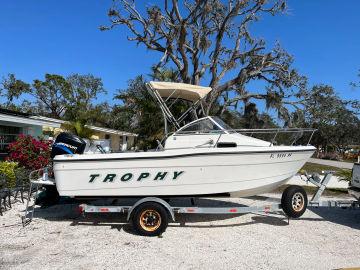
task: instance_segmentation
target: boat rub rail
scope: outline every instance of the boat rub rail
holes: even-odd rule
[[[178,155],[160,156],[154,156],[132,157],[127,157],[105,158],[91,158],[87,159],[83,158],[79,159],[55,159],[54,161],[55,163],[66,162],[80,162],[97,161],[102,160],[100,161],[115,160],[127,160],[150,159],[162,159],[179,158],[191,156],[215,155],[235,155],[233,154],[240,155],[258,154],[267,153],[271,154],[278,153],[282,153],[305,152],[312,152],[315,150],[313,149],[294,149],[290,150],[277,150],[271,151],[271,152],[267,150],[261,151],[249,151],[243,152],[245,151],[239,152],[216,152],[202,153],[182,154]],[[73,155],[66,155],[68,157]]]

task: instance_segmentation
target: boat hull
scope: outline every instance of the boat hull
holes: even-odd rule
[[[257,151],[240,151],[236,149],[197,149],[190,152],[186,150],[157,152],[97,155],[96,157],[85,156],[61,156],[54,161],[54,170],[56,185],[60,196],[83,197],[96,197],[107,196],[111,197],[150,196],[196,196],[227,193],[237,197],[252,196],[270,191],[287,182],[304,164],[314,151],[314,147],[273,147],[269,149],[257,149]]]

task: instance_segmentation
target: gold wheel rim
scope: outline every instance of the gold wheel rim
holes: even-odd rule
[[[298,192],[299,193],[295,193],[292,198],[292,207],[294,211],[299,212],[303,210],[305,202],[305,199],[302,193]]]
[[[149,232],[153,232],[159,228],[161,224],[161,218],[160,213],[155,210],[150,209],[143,211],[140,216],[140,225],[142,229]]]

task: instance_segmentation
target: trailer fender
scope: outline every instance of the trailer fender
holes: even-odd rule
[[[167,202],[162,199],[155,197],[145,197],[147,198],[143,198],[138,201],[129,209],[127,217],[127,221],[129,221],[134,210],[138,206],[146,202],[153,202],[158,203],[167,209],[167,210],[171,217],[172,221],[175,221],[175,217],[174,212],[172,208]]]

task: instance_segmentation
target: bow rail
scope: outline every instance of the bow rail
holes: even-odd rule
[[[221,137],[221,135],[226,134],[237,133],[248,136],[253,137],[264,140],[269,141],[270,146],[275,145],[293,145],[301,139],[303,139],[302,141],[303,145],[309,145],[312,138],[317,129],[307,128],[269,128],[265,129],[233,129],[213,130],[191,131],[181,131],[170,132],[166,134],[162,140],[158,143],[162,145],[168,137],[174,134],[177,135],[192,135],[217,134]],[[284,144],[284,143],[290,134],[293,134],[291,138],[290,137],[291,143]],[[306,133],[308,135],[308,139],[304,139]]]

